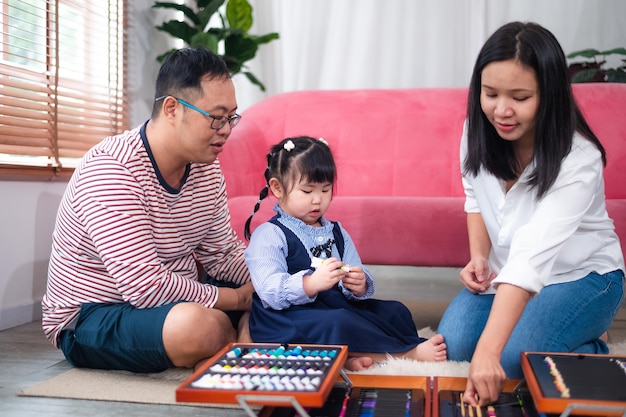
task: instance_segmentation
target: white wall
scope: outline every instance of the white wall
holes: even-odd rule
[[[41,318],[41,297],[45,290],[47,267],[50,251],[50,237],[54,226],[54,217],[66,184],[62,182],[48,182],[44,183],[0,181],[0,192],[3,202],[0,206],[0,330]]]
[[[434,87],[466,86],[478,50],[488,35],[505,22],[512,20],[534,20],[554,32],[566,52],[592,47],[599,49],[626,47],[626,26],[622,23],[626,12],[626,0],[398,0],[250,0],[254,7],[255,24],[251,33],[280,32],[281,39],[261,48],[250,69],[266,84],[269,91],[262,93],[239,75],[234,78],[241,111],[264,97],[286,91],[310,89]],[[40,303],[45,287],[47,264],[56,210],[65,187],[63,182],[0,182],[0,330],[40,318]],[[153,27],[165,20],[165,11],[152,9],[153,0],[134,0],[130,3],[131,15],[129,32],[130,116],[132,126],[141,123],[148,117],[152,107],[153,87],[158,67],[155,57],[170,48],[171,39]]]

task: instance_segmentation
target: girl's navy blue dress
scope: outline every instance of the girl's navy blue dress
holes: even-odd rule
[[[250,319],[250,333],[254,342],[263,343],[318,344],[347,345],[350,352],[376,353],[398,353],[408,351],[426,340],[418,336],[410,311],[401,302],[374,299],[358,300],[348,300],[336,284],[333,288],[319,293],[314,302],[302,305],[294,305],[286,309],[276,310],[264,307],[259,297],[254,293]],[[282,229],[288,243],[288,252],[287,263],[290,274],[311,268],[311,259],[308,251],[299,238],[288,228],[279,222],[276,215],[271,221]],[[333,233],[339,251],[343,256],[343,241],[339,225],[335,223]]]

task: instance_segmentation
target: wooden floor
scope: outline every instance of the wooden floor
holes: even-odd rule
[[[39,321],[5,330],[0,332],[0,417],[37,417],[98,416],[110,417],[127,416],[133,417],[164,416],[242,417],[247,415],[243,410],[229,409],[212,409],[182,406],[172,406],[46,398],[17,397],[15,393],[22,389],[48,379],[70,369],[61,352],[57,350],[45,339]],[[377,281],[377,298],[400,299],[406,303],[412,311],[419,329],[428,325],[435,329],[447,301],[459,290],[458,271],[454,270],[401,268],[391,267],[371,267]],[[609,332],[610,341],[626,341],[626,308],[622,308]]]

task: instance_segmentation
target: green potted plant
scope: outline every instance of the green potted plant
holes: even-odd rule
[[[570,77],[572,83],[595,82],[611,82],[626,83],[626,58],[621,58],[621,65],[614,68],[605,68],[606,62],[606,56],[616,54],[626,57],[626,49],[622,47],[604,51],[600,51],[596,49],[586,49],[570,53],[567,57],[569,59],[581,57],[586,59],[586,61],[580,62],[573,62],[568,65]]]
[[[195,0],[195,7],[190,7],[184,4],[157,1],[151,7],[178,10],[184,14],[184,21],[170,20],[155,27],[159,30],[166,32],[176,38],[181,39],[187,46],[204,46],[222,57],[232,74],[242,73],[255,85],[265,92],[264,84],[254,76],[244,64],[254,58],[258,49],[259,45],[268,43],[279,38],[279,34],[274,32],[259,36],[250,34],[249,30],[253,23],[252,8],[247,0]],[[209,22],[216,13],[222,26],[210,27]],[[174,48],[158,56],[157,61],[162,62],[165,57],[177,49]],[[219,9],[226,3],[225,17]]]

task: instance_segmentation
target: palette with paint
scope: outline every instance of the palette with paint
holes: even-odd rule
[[[199,368],[176,389],[176,400],[187,402],[266,404],[274,402],[296,403],[302,406],[322,406],[327,398],[343,367],[348,354],[346,346],[322,345],[291,345],[253,343],[249,344],[230,343]]]

